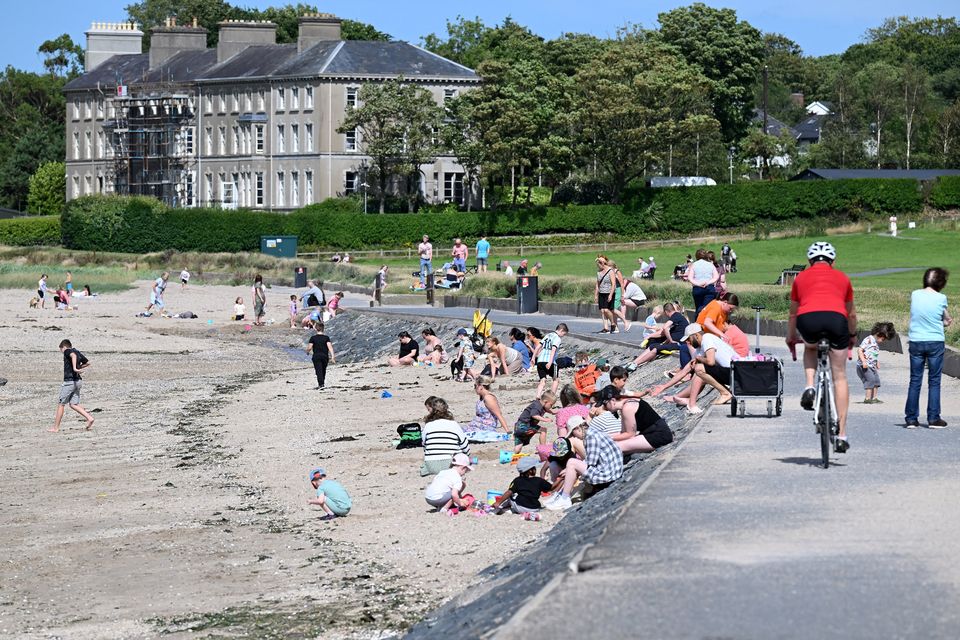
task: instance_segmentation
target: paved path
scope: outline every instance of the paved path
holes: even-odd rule
[[[585,318],[574,316],[537,314],[520,314],[494,310],[489,313],[489,319],[497,325],[523,328],[534,326],[544,331],[551,330],[560,322],[565,322],[573,335],[590,336],[593,339],[605,342],[639,345],[643,338],[642,322],[634,324],[629,332],[620,331],[616,334],[603,334],[597,333],[603,328],[599,315],[595,318]],[[388,306],[366,309],[374,313],[442,318],[458,318],[463,320],[465,326],[469,327],[473,317],[474,309],[467,307],[432,307],[428,305],[406,306]],[[355,304],[354,308],[364,308],[360,304]]]
[[[960,636],[960,547],[955,539],[960,526],[958,463],[960,428],[960,382],[944,378],[945,419],[954,423],[946,430],[901,428],[908,367],[905,355],[882,353],[883,405],[852,404],[850,427],[852,449],[827,471],[819,467],[819,442],[811,426],[811,414],[800,410],[796,399],[802,386],[798,363],[788,363],[786,408],[782,419],[730,418],[728,411],[711,411],[665,470],[582,557],[578,572],[554,581],[493,636],[501,639],[613,638],[955,638]],[[851,385],[854,400],[863,400],[856,385]]]

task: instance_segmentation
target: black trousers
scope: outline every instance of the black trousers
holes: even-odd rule
[[[319,388],[320,387],[324,387],[325,383],[325,377],[329,359],[328,357],[314,357],[312,360],[316,375]]]

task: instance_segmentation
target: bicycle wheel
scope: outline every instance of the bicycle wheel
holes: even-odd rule
[[[820,430],[821,448],[823,467],[825,469],[829,468],[830,442],[830,423],[831,419],[830,400],[830,392],[829,385],[825,380],[822,384],[820,396],[820,405],[818,408],[818,415],[821,416],[821,426]]]

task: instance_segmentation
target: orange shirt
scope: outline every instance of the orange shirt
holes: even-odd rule
[[[573,378],[574,385],[579,392],[584,396],[589,396],[594,393],[596,380],[600,377],[601,373],[594,363],[586,366],[575,370]]]
[[[705,327],[705,323],[707,319],[712,320],[717,329],[721,332],[727,331],[727,314],[723,309],[719,300],[713,300],[703,308],[697,318],[697,323]]]

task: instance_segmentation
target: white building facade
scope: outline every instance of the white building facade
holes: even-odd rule
[[[328,13],[301,17],[297,44],[275,44],[276,25],[268,22],[221,22],[218,47],[206,48],[206,29],[169,23],[152,31],[150,53],[140,53],[142,33],[133,24],[95,24],[87,34],[87,72],[64,87],[67,99],[67,200],[93,193],[152,195],[175,207],[213,206],[288,211],[330,198],[360,192],[369,158],[365,158],[356,132],[338,133],[349,105],[355,105],[362,85],[402,77],[429,90],[439,104],[479,84],[474,71],[405,42],[344,41],[340,37],[340,20]],[[433,164],[422,166],[424,196],[431,202],[459,202],[463,195],[463,171],[452,156],[439,156]]]

